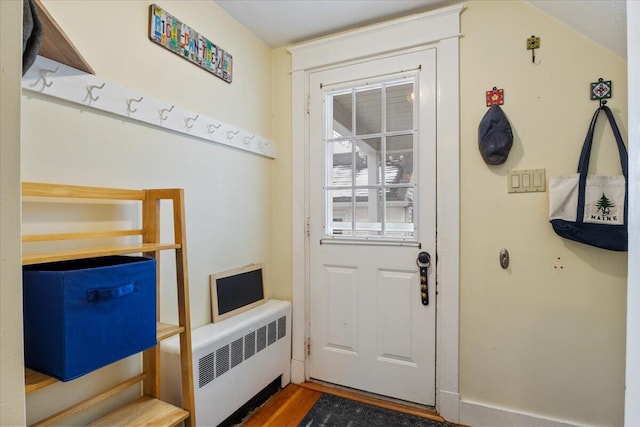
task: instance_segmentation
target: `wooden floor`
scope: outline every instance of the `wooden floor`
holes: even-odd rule
[[[273,396],[243,423],[243,427],[297,427],[302,420],[318,399],[322,393],[328,393],[364,403],[437,421],[445,421],[438,414],[424,409],[392,402],[315,383],[306,382],[300,385],[291,384]]]

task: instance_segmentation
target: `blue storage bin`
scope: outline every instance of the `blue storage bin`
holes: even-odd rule
[[[151,258],[126,256],[106,257],[23,266],[24,335],[25,367],[50,375],[62,381],[69,381],[113,362],[156,345],[156,260]]]

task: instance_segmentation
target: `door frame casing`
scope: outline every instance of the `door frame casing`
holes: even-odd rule
[[[292,250],[293,309],[292,330],[292,382],[300,383],[308,379],[307,354],[306,344],[309,333],[309,245],[307,234],[309,211],[309,124],[308,107],[309,73],[418,49],[436,48],[436,97],[437,233],[437,260],[436,267],[437,296],[436,333],[436,409],[447,421],[459,422],[459,391],[458,387],[459,359],[459,181],[459,46],[461,5],[457,5],[382,23],[294,46],[288,49],[292,56]]]

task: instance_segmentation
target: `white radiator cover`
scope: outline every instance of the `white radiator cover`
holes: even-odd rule
[[[196,418],[198,426],[216,426],[224,420],[280,375],[283,388],[290,381],[291,337],[291,303],[287,301],[270,300],[262,305],[217,323],[210,323],[192,331],[193,369]],[[177,405],[181,404],[181,392],[178,336],[163,342],[161,347],[162,391],[162,398]]]

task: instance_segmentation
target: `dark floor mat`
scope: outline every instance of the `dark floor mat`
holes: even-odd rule
[[[301,427],[415,427],[449,427],[454,425],[377,407],[325,393],[318,400],[306,415],[299,425]]]

